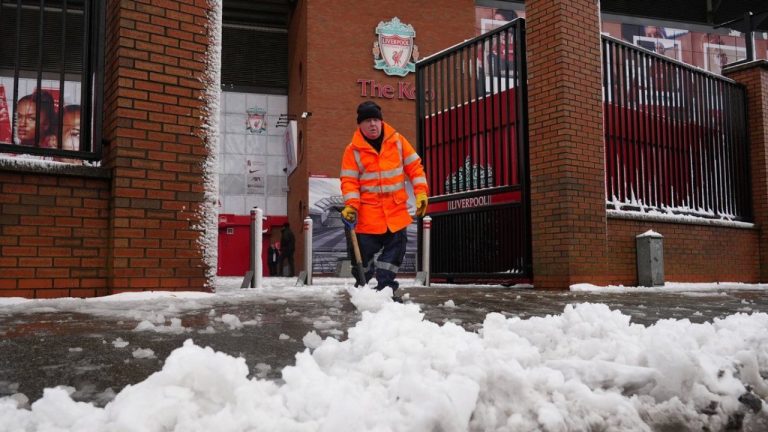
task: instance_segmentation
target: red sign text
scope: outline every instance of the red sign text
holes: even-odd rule
[[[360,87],[360,95],[363,97],[368,97],[394,99],[404,99],[415,100],[415,85],[411,83],[403,81],[398,81],[396,89],[394,86],[388,84],[384,84],[371,79],[358,79],[357,83]]]

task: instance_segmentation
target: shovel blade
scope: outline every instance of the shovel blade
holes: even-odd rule
[[[366,286],[365,276],[364,275],[364,271],[361,263],[357,263],[355,267],[356,267],[355,278],[356,282],[354,287],[358,287],[358,286],[362,287]]]
[[[357,243],[357,239],[353,231],[349,227],[345,225],[345,235],[347,238],[349,243],[352,247],[354,251],[352,259],[355,263],[355,267],[352,272],[355,278],[355,287],[361,286],[362,287],[367,285],[365,278],[365,272],[362,265],[359,251],[359,247]]]

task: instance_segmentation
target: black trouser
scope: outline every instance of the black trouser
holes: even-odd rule
[[[398,289],[398,284],[395,280],[396,275],[403,260],[406,252],[407,238],[407,229],[404,228],[394,233],[388,231],[383,234],[357,234],[361,255],[363,261],[362,265],[365,270],[365,279],[367,283],[375,274],[378,284],[376,289],[381,289],[388,286],[394,289]],[[373,256],[380,251],[381,252],[376,262],[373,262]]]
[[[295,270],[293,252],[289,255],[281,255],[279,261],[278,268],[279,276],[282,276],[285,262],[286,261],[288,262],[290,271],[288,276],[294,277],[295,273]]]

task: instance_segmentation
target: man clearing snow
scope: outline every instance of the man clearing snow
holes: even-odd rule
[[[375,275],[378,291],[390,286],[394,292],[400,286],[394,279],[405,255],[407,239],[406,228],[413,220],[407,209],[408,196],[405,187],[406,176],[413,185],[417,206],[416,215],[421,218],[426,214],[428,187],[421,159],[410,143],[391,126],[383,121],[381,109],[375,102],[367,101],[360,104],[357,109],[357,119],[358,127],[343,155],[340,177],[342,193],[345,205],[341,216],[350,224],[355,226],[361,254],[365,283]],[[375,254],[381,251],[375,266],[372,261]]]

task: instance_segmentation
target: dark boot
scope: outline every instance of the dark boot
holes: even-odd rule
[[[399,287],[399,283],[394,280],[385,281],[387,280],[383,281],[380,281],[375,288],[378,292],[382,290],[386,287],[388,287],[392,288],[393,294]]]

